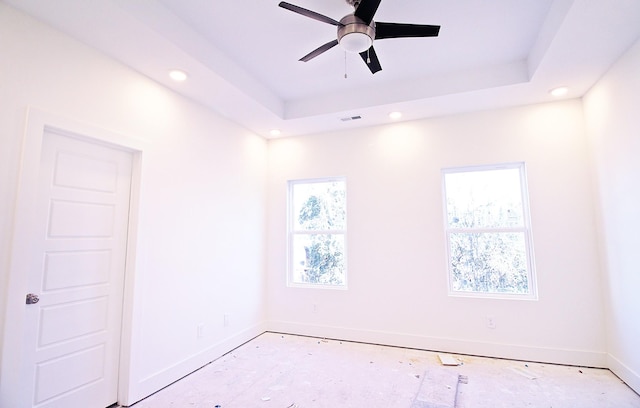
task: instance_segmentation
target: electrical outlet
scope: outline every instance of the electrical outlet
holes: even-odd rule
[[[314,314],[317,313],[317,305],[315,304],[312,305],[312,310]]]
[[[202,338],[204,337],[205,325],[201,323],[202,324],[198,324],[197,329],[197,338]]]
[[[496,327],[496,322],[494,317],[492,316],[487,316],[486,319],[486,323],[488,328],[493,329],[497,328]]]

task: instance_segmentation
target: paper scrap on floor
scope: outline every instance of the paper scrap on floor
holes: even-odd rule
[[[461,362],[453,356],[444,354],[438,354],[438,357],[442,365],[447,366],[457,366],[461,365]]]

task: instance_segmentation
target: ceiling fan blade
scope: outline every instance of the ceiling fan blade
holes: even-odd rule
[[[301,58],[299,61],[303,61],[306,62],[314,58],[328,50],[338,44],[338,39],[331,41],[319,47],[313,51]]]
[[[382,69],[376,53],[372,45],[368,50],[360,53],[360,55],[371,71],[372,74],[374,74]]]
[[[315,12],[283,1],[279,3],[279,6],[286,9],[302,15],[316,20],[337,26],[342,26],[343,24],[331,18]]]
[[[375,30],[376,34],[375,39],[395,38],[406,37],[434,37],[439,35],[440,26],[434,25],[423,25],[411,24],[395,23],[375,22]]]
[[[355,16],[361,19],[368,25],[370,24],[379,6],[381,0],[362,0],[354,13]]]

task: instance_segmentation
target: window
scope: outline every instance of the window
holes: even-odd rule
[[[531,235],[524,162],[503,165],[448,169],[443,170],[445,205],[445,228],[447,243],[449,278],[449,294],[498,297],[536,298]]]
[[[289,181],[289,200],[288,235],[289,243],[288,260],[289,264],[288,283],[293,286],[309,286],[346,287],[346,182],[344,178],[293,181]]]

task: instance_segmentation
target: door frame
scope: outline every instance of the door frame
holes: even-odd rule
[[[136,249],[138,231],[142,157],[148,143],[143,140],[120,134],[92,125],[40,110],[29,106],[26,115],[26,124],[23,140],[20,170],[14,216],[6,297],[6,303],[0,372],[0,406],[24,406],[21,379],[22,334],[24,329],[24,313],[25,301],[24,297],[27,292],[27,277],[25,271],[28,266],[27,261],[31,237],[35,234],[34,218],[42,144],[45,131],[52,131],[59,134],[129,152],[132,154],[132,171],[125,267],[120,353],[118,373],[118,403],[126,403],[130,394],[133,340],[133,324],[135,310],[133,306],[135,283]]]

